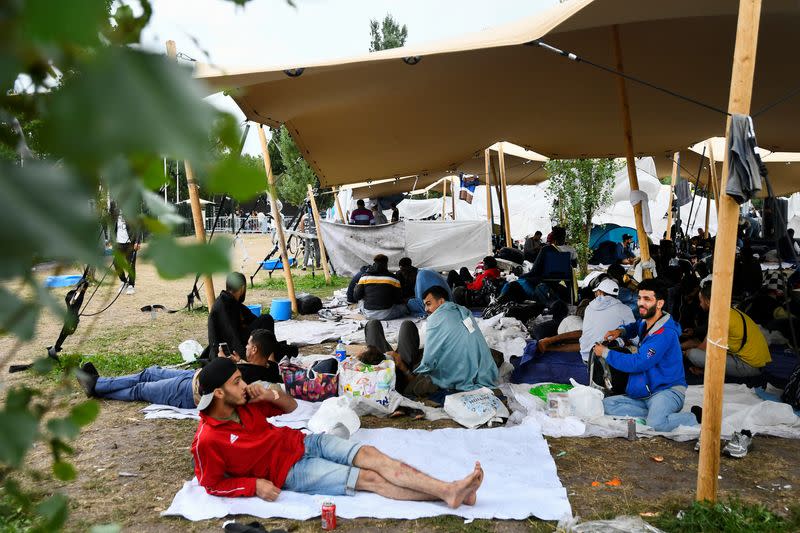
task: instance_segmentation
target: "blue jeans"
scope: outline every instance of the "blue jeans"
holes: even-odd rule
[[[295,492],[328,495],[354,495],[357,481],[360,471],[358,467],[353,466],[353,461],[362,444],[325,434],[309,434],[304,439],[305,452],[303,456],[288,472],[283,489]]]
[[[194,400],[192,386],[192,380],[195,370],[186,370],[166,369],[156,366],[148,368],[137,374],[117,377],[99,377],[95,387],[95,393],[98,397],[124,401],[144,401],[152,403],[190,409],[196,407]]]
[[[681,425],[688,426],[698,425],[695,415],[691,413],[681,413],[684,401],[684,392],[673,389],[667,389],[656,393],[645,399],[634,399],[626,395],[611,396],[603,399],[605,414],[620,416],[630,416],[640,418],[646,418],[647,425],[660,432],[669,432]]]

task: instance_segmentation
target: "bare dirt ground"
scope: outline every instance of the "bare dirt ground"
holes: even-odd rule
[[[91,525],[116,522],[127,531],[220,531],[222,519],[192,523],[182,519],[159,517],[184,482],[193,476],[189,448],[196,425],[194,421],[144,420],[140,412],[143,404],[101,401],[101,415],[77,438],[73,461],[79,472],[76,480],[65,484],[47,479],[33,482],[34,476],[24,476],[28,484],[45,493],[61,490],[70,497],[71,511],[67,530],[86,531]],[[574,513],[586,518],[605,518],[621,514],[656,513],[674,509],[677,504],[687,505],[692,501],[696,479],[697,455],[693,450],[694,442],[678,443],[659,438],[638,440],[561,438],[548,440],[562,481],[568,491]],[[205,313],[160,314],[154,319],[138,310],[142,305],[160,303],[174,309],[183,306],[193,278],[171,281],[159,280],[152,266],[139,263],[136,295],[122,295],[107,313],[82,321],[80,328],[64,345],[65,353],[116,354],[123,359],[143,352],[175,354],[178,342],[190,338],[206,342]],[[787,513],[789,508],[800,504],[800,446],[792,440],[757,437],[753,451],[744,460],[722,458],[720,486],[723,497],[734,495],[746,501],[761,502],[777,513]],[[412,521],[340,520],[342,531],[552,531],[555,525],[533,519],[522,521],[476,521],[468,525],[454,516]],[[14,350],[12,362],[24,362],[43,353],[43,347],[53,343],[62,325],[47,313],[40,319],[36,337],[30,342],[18,345],[12,338],[0,338],[0,356]],[[454,426],[450,421],[385,420],[367,417],[362,420],[363,427],[396,427],[430,429]],[[245,237],[245,244],[250,257],[243,269],[248,277],[268,249],[262,237]],[[320,522],[316,519],[303,522],[280,520],[260,520],[269,528],[282,527],[292,531],[318,531]],[[50,467],[48,451],[41,444],[31,452],[26,461],[27,471],[45,471]],[[268,304],[272,297],[281,295],[261,288],[248,292],[248,303]],[[0,379],[8,384],[33,382],[28,373],[10,375],[3,369]],[[77,388],[62,399],[65,408],[84,399]],[[331,344],[304,349],[324,353],[332,350]],[[46,379],[36,384],[45,388],[56,387],[55,381]],[[611,488],[603,483],[617,476],[622,483]],[[214,278],[216,291],[223,288],[224,276]],[[234,265],[241,265],[241,249],[237,249]],[[63,295],[67,290],[58,288],[53,293]],[[97,297],[109,298],[102,288]],[[663,457],[663,462],[656,462],[653,457]],[[256,281],[266,278],[261,273]]]

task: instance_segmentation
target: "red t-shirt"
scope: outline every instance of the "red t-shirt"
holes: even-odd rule
[[[254,496],[256,492],[256,479],[269,479],[278,489],[282,487],[290,469],[304,454],[304,433],[294,429],[274,426],[267,422],[266,418],[282,414],[281,410],[268,401],[261,401],[237,408],[241,424],[231,421],[219,421],[201,412],[201,418],[192,445],[192,451],[195,462],[195,473],[199,483],[211,495],[230,497],[241,496]]]

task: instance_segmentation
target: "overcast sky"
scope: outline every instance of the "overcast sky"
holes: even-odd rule
[[[381,20],[389,12],[398,22],[408,26],[407,44],[417,44],[485,29],[528,16],[555,4],[557,0],[296,0],[296,7],[291,7],[283,0],[252,0],[244,7],[238,7],[228,0],[153,0],[153,19],[141,38],[145,48],[162,53],[167,39],[176,41],[178,51],[198,60],[229,68],[279,64],[294,64],[301,66],[307,62],[348,56],[368,52],[370,42],[369,19]],[[234,113],[243,121],[244,117],[230,98],[218,96],[210,98],[214,104]],[[260,150],[255,132],[250,133],[244,152],[258,154]]]

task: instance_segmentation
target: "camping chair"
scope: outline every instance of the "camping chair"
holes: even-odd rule
[[[571,252],[548,251],[543,258],[541,282],[563,284],[568,294],[569,303],[575,305],[577,296],[577,284],[572,265],[571,256]]]

